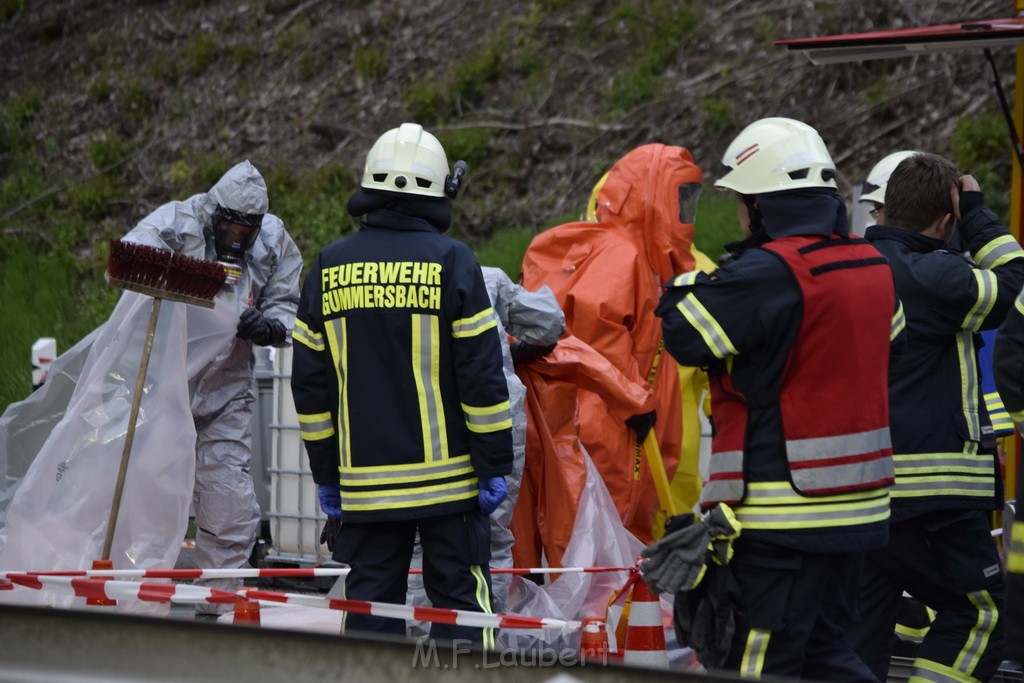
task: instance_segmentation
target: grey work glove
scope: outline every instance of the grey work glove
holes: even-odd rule
[[[645,580],[654,594],[690,591],[699,584],[704,575],[709,554],[713,552],[713,559],[720,564],[726,564],[731,558],[731,543],[739,535],[741,527],[728,506],[721,503],[693,524],[667,534],[658,541],[642,551],[641,556],[648,560],[639,566]]]

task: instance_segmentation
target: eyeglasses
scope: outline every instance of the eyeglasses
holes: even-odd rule
[[[869,211],[869,215],[871,216],[872,220],[877,220],[880,212],[880,208],[876,208]]]

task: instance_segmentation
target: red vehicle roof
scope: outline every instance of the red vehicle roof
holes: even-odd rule
[[[1007,18],[893,30],[837,35],[775,41],[777,45],[784,46],[791,50],[805,51],[813,63],[820,64],[910,56],[931,52],[1011,46],[1016,46],[1024,43],[1024,17]]]

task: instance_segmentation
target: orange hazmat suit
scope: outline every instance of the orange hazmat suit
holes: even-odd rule
[[[621,372],[628,384],[652,397],[658,419],[654,428],[669,479],[673,476],[681,454],[681,399],[678,368],[673,358],[662,350],[660,320],[653,314],[661,294],[661,285],[677,274],[695,269],[692,247],[696,201],[702,179],[701,171],[685,148],[652,143],[634,149],[613,165],[597,193],[595,208],[597,222],[573,222],[552,228],[534,237],[523,259],[522,285],[531,290],[547,283],[563,308],[569,333],[596,350]],[[655,515],[660,506],[644,454],[636,444],[635,434],[601,394],[581,387],[578,393],[579,437],[601,474],[626,527],[646,544],[653,540]],[[573,519],[563,522],[571,527]]]

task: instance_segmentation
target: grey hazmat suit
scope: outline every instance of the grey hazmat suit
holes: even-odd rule
[[[253,343],[237,337],[227,351],[214,358],[190,383],[191,409],[197,431],[195,484],[193,498],[196,521],[196,564],[201,568],[239,568],[247,563],[256,539],[261,515],[250,470],[253,405],[255,398]],[[252,306],[270,320],[279,323],[288,332],[280,345],[289,344],[299,297],[299,279],[303,265],[300,252],[279,218],[267,212],[269,204],[265,180],[248,160],[230,168],[208,192],[160,206],[125,235],[123,240],[178,252],[194,258],[218,261],[213,230],[213,218],[218,206],[243,214],[263,215],[261,227],[252,246],[242,255],[240,281],[236,286],[239,315]],[[212,579],[195,582],[226,590],[236,590],[241,584],[241,579]],[[215,613],[228,610],[230,606],[198,605],[198,613]]]
[[[491,544],[491,568],[511,568],[513,564],[511,549],[515,541],[509,528],[519,491],[525,460],[526,428],[525,387],[515,372],[508,336],[535,347],[551,347],[566,331],[564,315],[553,292],[545,285],[532,292],[513,282],[504,271],[498,268],[482,266],[486,288],[497,318],[503,358],[503,369],[507,384],[513,425],[512,430],[514,457],[512,473],[506,477],[508,496],[490,516]],[[496,613],[504,612],[511,581],[510,573],[491,573],[493,608]],[[420,575],[412,575],[409,582],[409,599],[411,604],[420,605],[428,604]],[[420,566],[421,550],[417,542],[413,565]],[[418,634],[418,626],[413,626],[413,634]]]

